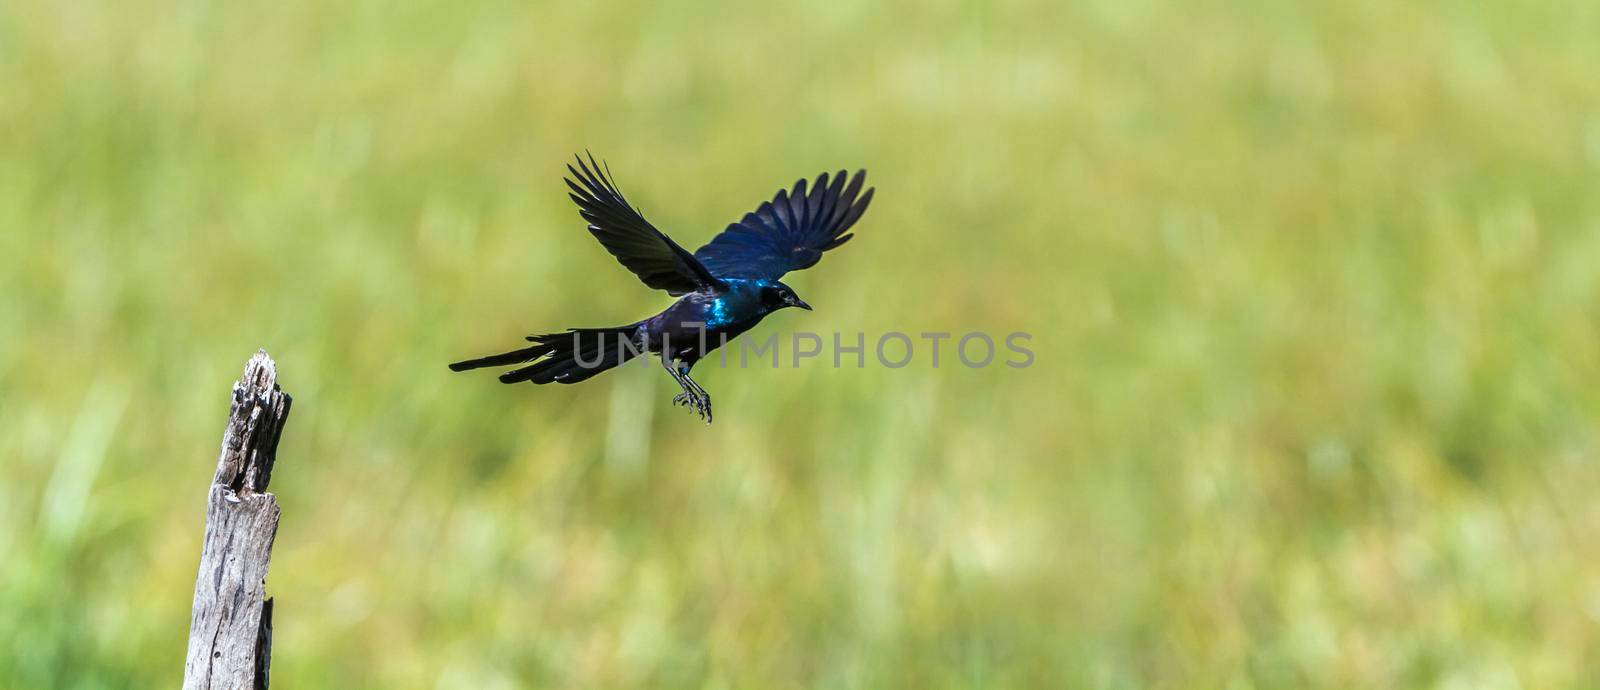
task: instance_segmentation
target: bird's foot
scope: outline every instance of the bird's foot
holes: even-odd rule
[[[709,425],[712,420],[712,409],[709,395],[685,391],[671,399],[674,406],[683,406],[687,407],[701,418]]]
[[[709,394],[701,393],[698,397],[697,411],[708,426],[712,423],[712,413],[711,400]]]

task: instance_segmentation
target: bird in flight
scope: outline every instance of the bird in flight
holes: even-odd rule
[[[767,315],[790,306],[811,310],[781,278],[788,272],[810,268],[827,252],[854,237],[846,232],[861,218],[872,198],[874,189],[863,190],[864,169],[847,179],[846,172],[824,173],[809,185],[804,178],[747,214],[692,254],[648,222],[639,211],[628,203],[610,177],[608,166],[598,165],[591,153],[587,162],[578,156],[566,182],[590,233],[644,284],[679,298],[659,314],[627,325],[608,328],[573,328],[566,332],[529,336],[530,347],[450,364],[452,371],[519,365],[499,376],[501,383],[578,383],[645,353],[656,354],[682,391],[672,402],[689,408],[709,424],[712,418],[711,396],[689,376],[694,365],[709,352],[755,326]]]

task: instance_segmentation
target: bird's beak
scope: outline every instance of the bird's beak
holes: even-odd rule
[[[793,307],[794,306],[810,311],[812,308],[810,305],[803,301],[798,298],[795,298]]]

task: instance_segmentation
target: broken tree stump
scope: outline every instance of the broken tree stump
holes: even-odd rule
[[[263,351],[258,351],[246,364],[242,377],[233,386],[231,407],[214,478],[209,491],[204,539],[194,593],[183,688],[187,690],[267,689],[270,660],[272,601],[264,598],[265,582],[280,513],[274,494],[266,492],[275,459],[275,453],[292,400],[276,386],[275,362]]]

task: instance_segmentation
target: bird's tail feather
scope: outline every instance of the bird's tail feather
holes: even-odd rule
[[[640,354],[633,344],[638,323],[622,327],[573,329],[563,333],[528,336],[533,346],[497,355],[451,364],[450,368],[457,371],[492,366],[523,364],[529,365],[502,374],[499,378],[504,383],[519,383],[525,381],[541,384],[554,382],[568,384],[580,382],[619,365]]]
[[[450,369],[457,372],[489,367],[517,364],[533,360],[550,353],[554,348],[550,345],[539,344],[530,347],[494,355],[452,363],[448,365]]]

